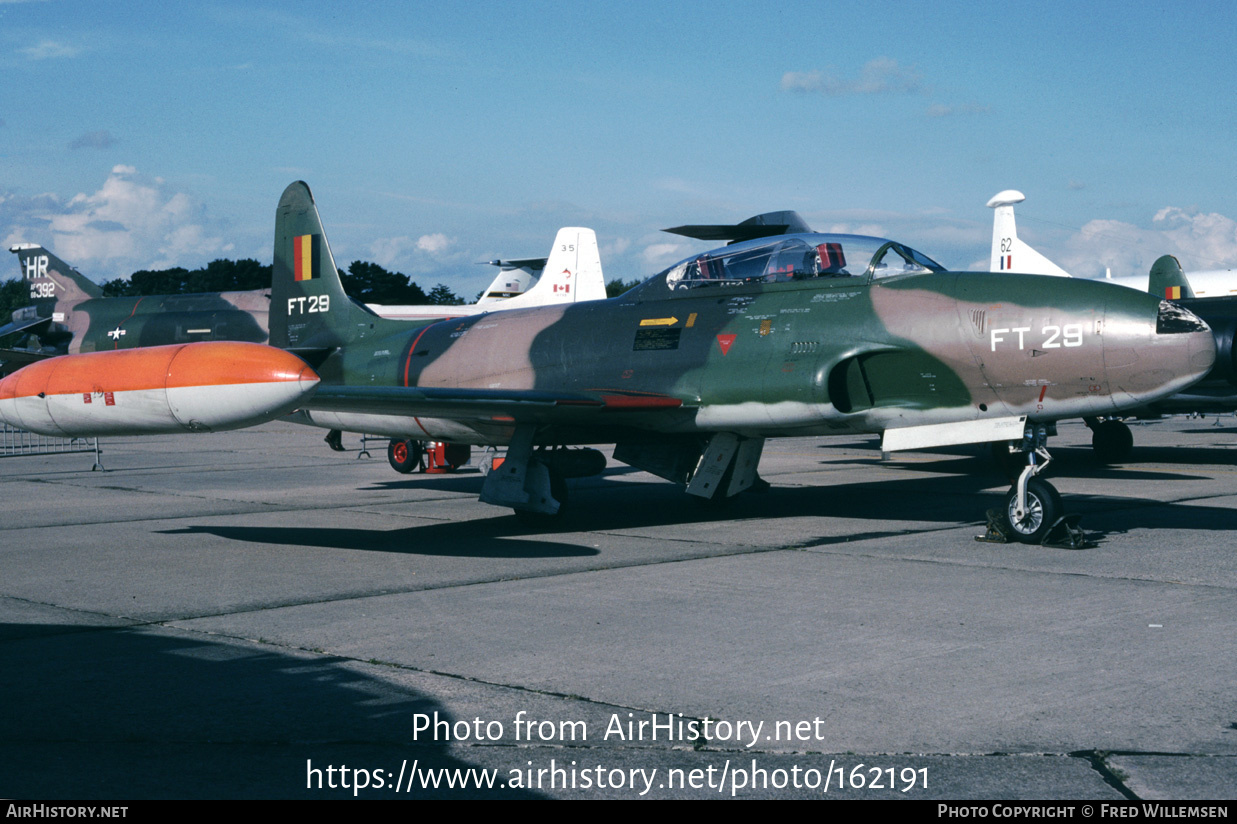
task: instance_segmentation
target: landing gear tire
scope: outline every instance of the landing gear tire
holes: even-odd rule
[[[1027,484],[1027,510],[1022,519],[1016,520],[1014,516],[1017,488],[1012,488],[1006,497],[1004,512],[1009,534],[1019,542],[1029,544],[1041,544],[1045,536],[1064,511],[1060,495],[1052,485],[1038,478],[1031,478]]]
[[[1119,463],[1128,459],[1131,453],[1133,445],[1133,437],[1130,428],[1124,422],[1112,420],[1099,423],[1093,429],[1092,447],[1097,459],[1106,464]]]
[[[388,445],[387,456],[391,467],[397,472],[403,474],[409,474],[420,466],[422,455],[422,448],[419,441],[408,439],[392,439]]]
[[[550,490],[552,497],[560,504],[557,512],[553,514],[534,512],[517,509],[512,510],[518,522],[526,526],[548,526],[561,520],[568,507],[568,489],[566,479],[556,473],[550,472]]]

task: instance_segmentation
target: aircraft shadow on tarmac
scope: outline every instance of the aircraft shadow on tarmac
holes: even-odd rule
[[[443,557],[491,558],[575,558],[596,556],[600,552],[591,546],[578,546],[570,543],[527,540],[511,537],[531,532],[512,517],[502,517],[390,529],[358,529],[298,527],[196,526],[160,531],[160,534],[177,535],[208,534],[230,540],[277,545],[311,547]]]
[[[867,522],[874,528],[830,529],[830,537],[782,545],[808,547],[922,531],[922,524],[983,527],[985,510],[1003,505],[1006,486],[994,470],[977,472],[976,457],[926,463],[896,465],[898,471],[914,470],[916,475],[825,486],[779,486],[776,476],[768,493],[739,495],[720,506],[689,497],[671,484],[659,481],[610,483],[604,478],[571,482],[571,505],[563,517],[534,526],[523,525],[507,511],[473,503],[496,514],[492,517],[389,529],[326,529],[303,527],[196,526],[164,531],[168,534],[212,534],[229,540],[450,557],[503,558],[564,558],[597,556],[607,551],[594,548],[592,533],[630,529],[685,526],[748,519],[775,520],[806,517]],[[1083,530],[1094,532],[1088,521],[1119,521],[1121,526],[1099,535],[1139,528],[1229,531],[1233,515],[1232,509],[1100,495],[1065,494],[1066,511],[1084,514]],[[1092,466],[1088,471],[1098,478],[1185,480],[1193,476]],[[539,534],[578,532],[588,535],[584,543],[537,540]],[[409,502],[409,513],[416,515],[417,502]]]
[[[6,794],[18,798],[352,798],[352,789],[328,789],[328,765],[400,771],[402,760],[421,769],[473,767],[441,744],[413,741],[413,714],[438,712],[440,720],[456,721],[436,699],[344,668],[347,659],[296,657],[249,644],[216,644],[135,628],[95,626],[57,626],[4,623],[0,629],[6,665],[0,673],[0,690],[11,709],[0,718],[0,746]],[[361,790],[361,798],[537,797],[521,790],[393,792],[394,775],[385,789]],[[309,760],[322,771],[324,789],[307,789]]]
[[[1053,449],[1054,460],[1044,477],[1051,481],[1070,478],[1163,481],[1210,481],[1211,477],[1201,474],[1186,474],[1176,471],[1160,471],[1139,466],[1126,466],[1122,464],[1106,465],[1098,463],[1088,455],[1089,449]],[[981,482],[979,489],[1004,485],[1010,483],[996,463],[987,457],[959,457],[928,461],[907,459],[901,453],[884,462],[874,459],[861,459],[854,462],[875,466],[884,465],[904,471],[938,475],[970,474]],[[1222,461],[1213,450],[1196,450],[1164,448],[1163,452],[1172,452],[1177,455],[1176,459],[1162,462],[1178,465],[1189,462],[1201,467],[1210,463],[1216,465],[1231,465],[1235,456],[1229,456],[1229,461]],[[1152,459],[1138,455],[1135,460],[1141,463],[1155,463]],[[1197,462],[1188,455],[1192,450],[1201,453]]]

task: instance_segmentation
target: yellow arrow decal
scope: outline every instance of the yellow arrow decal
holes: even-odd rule
[[[662,318],[642,319],[639,324],[641,327],[654,326],[671,326],[677,323],[678,319],[675,317],[671,317],[667,318]]]

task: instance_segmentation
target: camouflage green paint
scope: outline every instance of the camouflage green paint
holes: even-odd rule
[[[28,244],[15,247],[24,280],[30,285],[32,302],[43,323],[34,328],[39,346],[38,354],[45,356],[173,344],[207,340],[262,342],[268,341],[269,290],[157,296],[104,298],[98,286],[42,247]]]
[[[299,182],[287,188],[277,211],[271,321],[272,343],[301,353],[325,380],[307,408],[338,426],[349,413],[401,417],[410,431],[436,435],[438,422],[449,421],[455,439],[502,444],[517,423],[537,425],[537,443],[602,442],[633,434],[730,432],[749,437],[887,429],[1024,415],[1043,420],[1106,414],[1190,383],[1209,368],[1215,352],[1204,326],[1182,334],[1157,334],[1160,300],[1100,283],[992,273],[941,273],[815,278],[785,282],[721,283],[671,291],[663,274],[615,299],[548,309],[513,310],[417,326],[380,319],[346,299],[325,242],[313,279],[294,282],[290,257],[295,237],[323,233],[308,187]]]

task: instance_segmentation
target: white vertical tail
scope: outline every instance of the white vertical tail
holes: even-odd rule
[[[987,206],[995,210],[990,265],[990,271],[1070,277],[1068,273],[1018,238],[1014,213],[1014,204],[1024,201],[1026,196],[1015,190],[1004,190],[989,200]]]
[[[564,227],[558,231],[550,254],[538,282],[525,293],[505,302],[504,308],[597,300],[607,298],[595,232],[591,229],[578,227]]]

